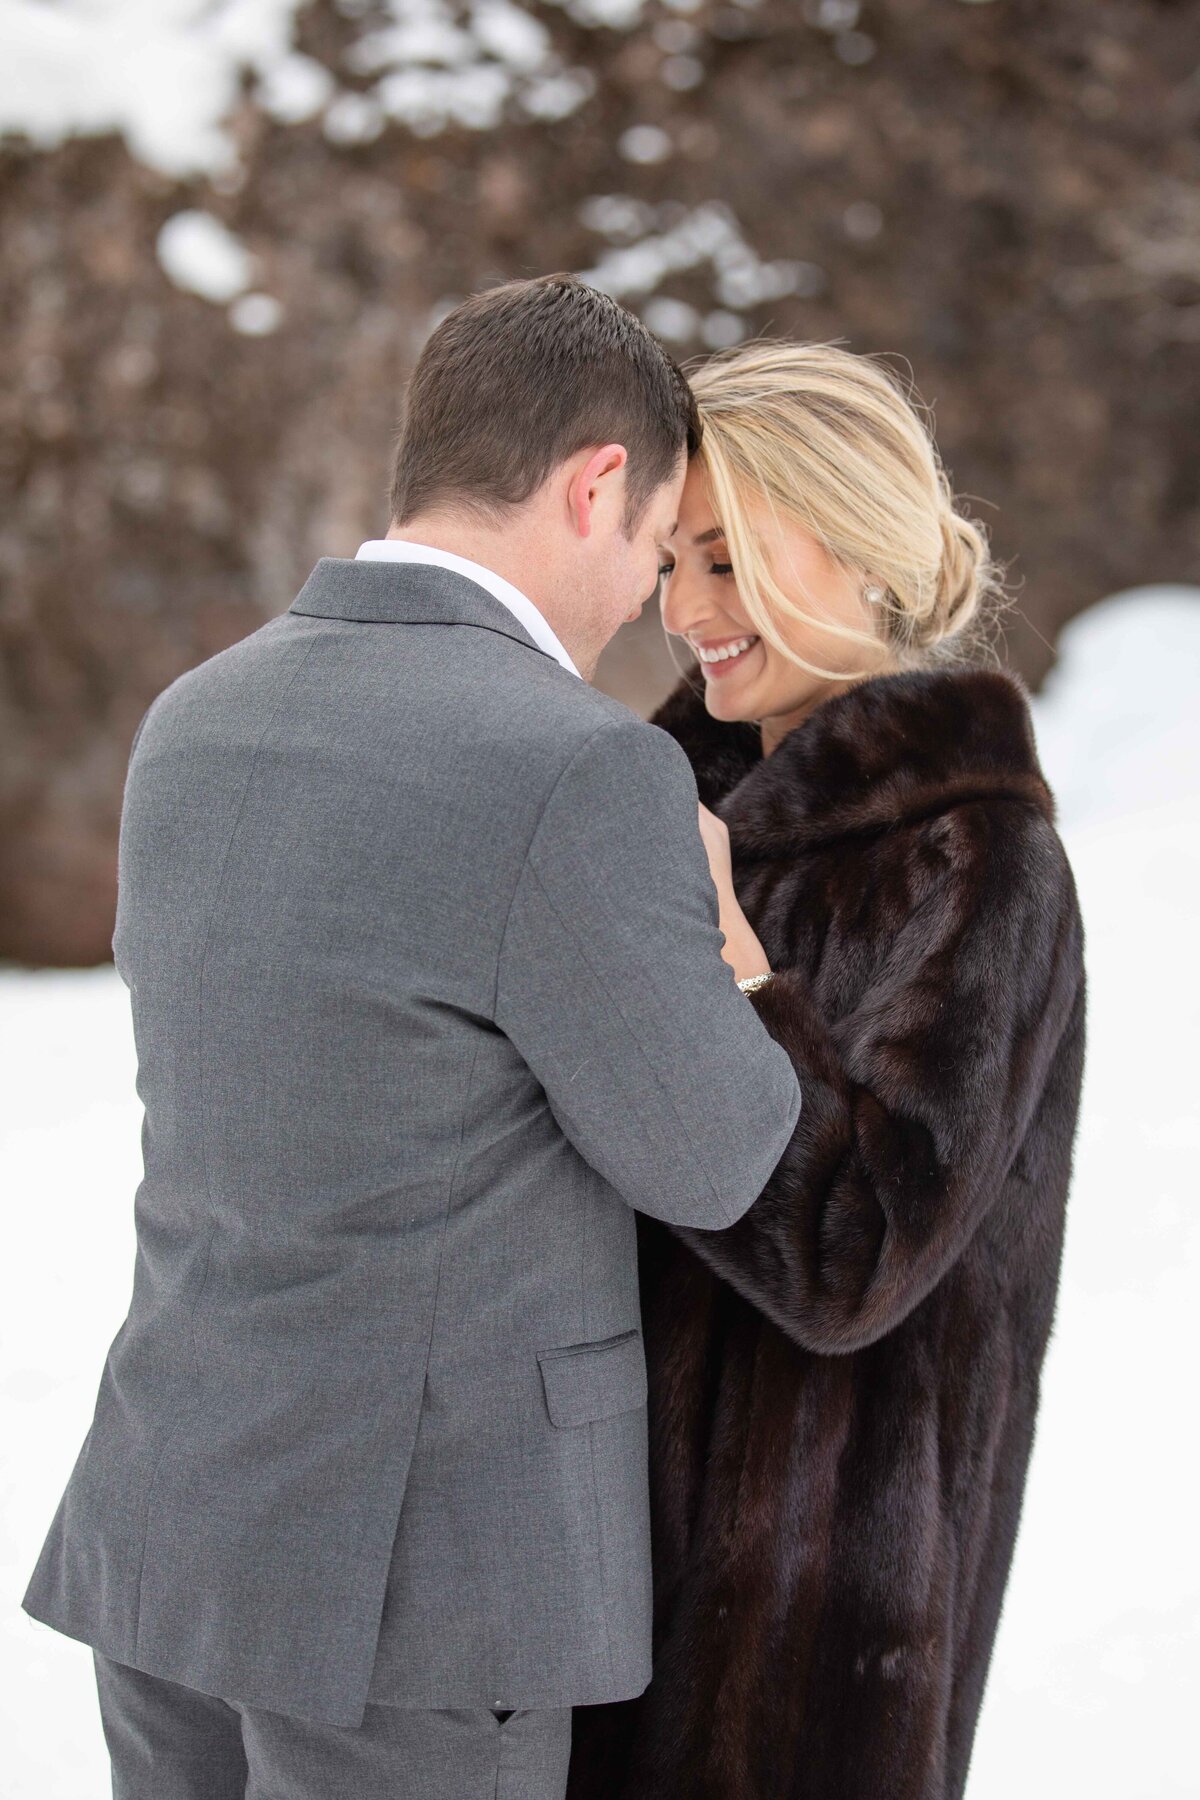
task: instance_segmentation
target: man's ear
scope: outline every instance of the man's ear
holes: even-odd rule
[[[593,510],[598,502],[607,497],[609,490],[614,490],[613,496],[622,508],[624,503],[624,480],[621,473],[627,463],[628,453],[624,445],[613,442],[582,454],[584,459],[575,464],[568,481],[567,503],[572,525],[581,537],[590,536],[592,527]]]

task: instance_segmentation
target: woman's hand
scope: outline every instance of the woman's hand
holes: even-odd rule
[[[719,926],[726,939],[721,955],[731,965],[737,980],[756,974],[769,972],[770,966],[764,950],[743,911],[734,891],[729,833],[726,823],[699,802],[699,826],[719,902]]]
[[[713,880],[722,902],[722,913],[724,913],[725,893],[733,890],[731,856],[728,826],[703,803],[699,803],[699,828],[708,858]]]

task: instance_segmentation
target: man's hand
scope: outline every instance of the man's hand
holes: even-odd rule
[[[722,951],[723,958],[731,965],[737,980],[756,974],[769,972],[770,966],[764,950],[742,909],[734,891],[728,826],[723,821],[699,802],[699,828],[709,861],[710,870],[719,901],[719,925],[726,941]]]

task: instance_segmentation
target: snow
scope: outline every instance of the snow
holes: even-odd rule
[[[625,130],[619,137],[617,147],[624,159],[635,164],[650,165],[667,160],[672,152],[672,141],[668,133],[659,127],[647,124],[637,124]]]
[[[712,350],[728,348],[739,342],[747,335],[748,327],[743,317],[724,309],[717,309],[706,315],[702,325],[702,334],[705,345]]]
[[[883,226],[883,213],[876,203],[868,201],[856,201],[845,208],[842,217],[843,227],[848,237],[857,242],[868,242],[878,236]]]
[[[530,82],[524,90],[521,99],[523,110],[532,118],[558,120],[577,110],[596,89],[596,78],[589,69],[577,68],[558,74],[546,75]]]
[[[384,112],[376,97],[347,91],[331,102],[324,115],[323,129],[330,141],[340,144],[366,143],[379,136],[385,125]]]
[[[667,297],[657,297],[650,300],[642,310],[642,320],[649,330],[665,341],[683,343],[695,337],[701,329],[701,319],[695,308],[688,303]]]
[[[9,1800],[107,1800],[111,1792],[95,1694],[90,1650],[28,1619],[18,1604],[92,1414],[102,1360],[129,1304],[134,1254],[132,1195],[141,1174],[139,1105],[134,1089],[135,1064],[126,991],[110,967],[88,972],[5,972],[0,979],[0,1070],[4,1100],[0,1123],[0,1159],[5,1177],[7,1253],[0,1268],[0,1417],[7,1454],[0,1498],[0,1543],[6,1600],[0,1624],[0,1663],[4,1676],[0,1715],[6,1750],[4,1790]]]
[[[1137,590],[1105,601],[1066,629],[1059,666],[1036,707],[1039,740],[1084,906],[1090,995],[1089,1060],[1061,1292],[1020,1539],[976,1747],[968,1800],[1080,1793],[1092,1800],[1179,1800],[1198,1791],[1190,1720],[1199,1667],[1200,1574],[1193,1522],[1200,1460],[1193,1423],[1200,1251],[1194,1179],[1200,1136],[1194,1088],[1200,1041],[1200,994],[1193,941],[1200,867],[1200,589]],[[11,1452],[0,1497],[0,1549],[9,1597],[0,1639],[7,1800],[106,1800],[110,1787],[88,1649],[28,1619],[17,1604],[90,1419],[102,1358],[128,1307],[133,1261],[132,1195],[140,1175],[140,1122],[127,996],[112,968],[79,973],[5,971],[0,976],[0,1156],[11,1201],[0,1297],[0,1429]]]
[[[298,54],[284,56],[264,70],[257,92],[258,103],[280,124],[294,124],[302,122],[322,111],[336,91],[336,82],[325,65],[313,58]]]
[[[340,10],[357,24],[336,71],[295,48],[295,25],[304,0],[56,0],[2,0],[4,51],[0,64],[0,132],[15,132],[47,150],[71,135],[121,132],[134,156],[173,177],[205,175],[220,193],[236,193],[244,174],[228,124],[244,76],[265,113],[284,128],[317,120],[328,142],[342,148],[371,142],[393,121],[420,137],[433,137],[452,125],[486,133],[514,107],[532,120],[554,121],[574,113],[596,91],[593,71],[564,62],[541,13],[509,0],[383,0],[377,7],[341,0]],[[713,309],[696,325],[682,297],[665,295],[655,314],[675,343],[697,337],[713,349],[744,337],[741,311],[789,295],[812,297],[825,287],[825,273],[811,262],[763,260],[745,241],[733,213],[717,200],[687,210],[671,201],[655,208],[614,195],[606,203],[643,210],[638,242],[620,225],[587,278],[619,298],[650,296],[671,273],[710,265]],[[229,312],[232,327],[248,335],[266,335],[280,323],[278,303],[245,294],[255,278],[249,254],[216,218],[195,206],[175,215],[158,234],[159,261],[175,284],[217,303],[246,298]],[[655,21],[664,84],[685,91],[703,79],[696,0],[669,0],[674,17]],[[652,16],[645,0],[548,0],[581,26],[627,32]],[[617,152],[635,166],[667,165],[676,147],[662,125],[638,121],[619,133]],[[844,8],[851,0],[820,0]]]
[[[229,310],[229,319],[234,328],[245,336],[265,336],[275,331],[283,321],[284,307],[275,297],[262,293],[248,293],[234,301]]]
[[[173,176],[225,170],[236,164],[236,151],[223,125],[237,97],[240,70],[264,74],[290,57],[293,19],[299,0],[60,0],[52,7],[39,0],[5,0],[3,22],[4,54],[0,64],[0,130],[16,131],[46,149],[70,135],[122,132],[134,157]]]
[[[562,5],[574,21],[587,26],[626,30],[632,29],[640,23],[646,10],[645,0],[553,0],[554,4]]]
[[[715,198],[690,208],[671,200],[654,207],[621,195],[595,196],[580,208],[582,221],[611,241],[594,266],[580,272],[582,279],[623,301],[653,293],[673,274],[707,267],[715,298],[726,314],[789,294],[813,296],[825,286],[825,272],[815,264],[799,261],[764,261],[746,241],[731,207]]]
[[[1089,987],[1088,1065],[1059,1305],[1020,1540],[977,1745],[970,1800],[1075,1792],[1096,1800],[1173,1800],[1199,1791],[1191,1717],[1200,1662],[1200,1559],[1194,1546],[1200,1454],[1195,1428],[1200,1230],[1196,1205],[1200,1128],[1194,1081],[1200,1061],[1200,994],[1195,947],[1200,870],[1200,589],[1160,588],[1114,596],[1070,625],[1061,637],[1061,660],[1037,708],[1039,744],[1082,897]]]
[[[387,115],[420,135],[436,135],[450,121],[481,132],[492,129],[500,122],[510,90],[509,78],[501,65],[481,62],[458,68],[397,67],[384,74],[375,90]]]
[[[705,78],[705,67],[701,59],[688,55],[676,55],[667,58],[663,63],[661,73],[664,84],[674,91],[689,91],[699,86]]]
[[[253,258],[237,238],[214,216],[200,209],[186,209],[168,218],[159,231],[156,247],[161,266],[175,285],[214,302],[228,301],[245,290],[253,278],[254,266]]]
[[[546,28],[529,14],[505,0],[486,0],[475,7],[473,17],[473,34],[479,46],[513,69],[534,72],[542,69],[549,53],[550,41]]]
[[[263,292],[246,292],[256,272],[256,259],[222,222],[202,209],[188,208],[164,221],[155,244],[161,267],[176,286],[217,304],[228,302],[228,320],[234,329],[245,336],[258,337],[269,335],[281,325],[285,310],[277,298]]]
[[[477,131],[495,128],[510,103],[534,118],[559,119],[580,107],[596,87],[591,71],[564,63],[536,9],[505,0],[383,0],[352,38],[336,71],[295,49],[295,29],[306,0],[54,0],[0,0],[0,128],[48,149],[71,136],[118,132],[136,158],[172,177],[227,176],[240,165],[229,122],[244,74],[249,76],[258,102],[281,125],[294,126],[325,113],[329,142],[349,145],[373,135],[364,122],[384,115],[426,136],[456,123]],[[549,0],[579,25],[628,31],[641,24],[647,0]],[[676,69],[667,79],[689,87],[704,74]],[[369,9],[343,0],[340,11],[358,21]],[[373,115],[355,109],[363,98],[375,104]],[[364,95],[362,77],[375,79]]]

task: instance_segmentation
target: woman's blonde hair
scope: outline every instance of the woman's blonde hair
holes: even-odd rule
[[[698,457],[729,546],[740,599],[757,633],[798,666],[824,678],[849,679],[879,672],[881,664],[896,670],[978,654],[1003,589],[1001,571],[991,558],[985,529],[958,508],[919,400],[881,360],[830,344],[755,339],[687,368],[704,429]],[[789,586],[780,583],[749,513],[764,506],[776,521],[803,525],[837,563],[873,588],[874,633],[833,622],[795,576]],[[859,671],[822,668],[806,660],[786,642],[789,619],[861,647],[873,666]]]

